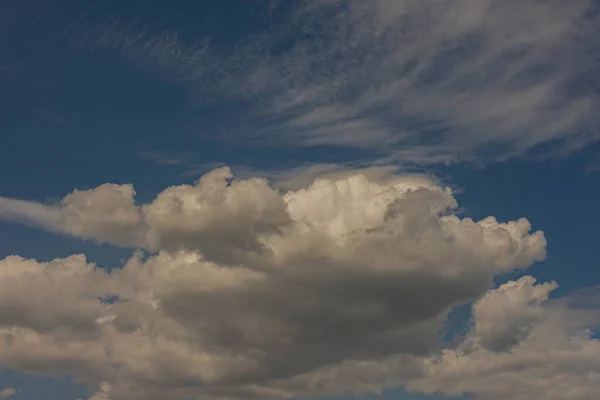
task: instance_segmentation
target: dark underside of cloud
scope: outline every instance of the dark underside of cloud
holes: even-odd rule
[[[75,191],[54,206],[1,197],[0,213],[2,217],[92,241],[145,250],[147,255],[136,252],[124,266],[108,272],[88,263],[83,255],[43,262],[12,256],[0,261],[0,356],[7,367],[35,373],[67,373],[92,384],[104,383],[97,398],[159,399],[243,397],[279,398],[373,392],[403,385],[416,392],[471,393],[483,399],[530,399],[533,391],[550,390],[545,399],[587,399],[598,390],[598,380],[591,372],[598,367],[598,343],[586,333],[597,313],[565,299],[550,302],[547,294],[557,287],[554,283],[537,284],[531,276],[490,290],[494,276],[527,267],[545,257],[546,242],[542,232],[531,233],[527,219],[500,224],[493,216],[478,222],[452,214],[458,208],[451,191],[424,177],[398,175],[380,181],[349,173],[336,179],[318,179],[308,187],[286,192],[278,191],[262,178],[234,179],[227,167],[205,174],[196,184],[168,187],[149,204],[136,204],[132,185],[105,184],[91,190]],[[474,301],[472,327],[462,340],[447,349],[439,336],[451,307]],[[563,382],[576,382],[579,393],[562,386]],[[516,370],[528,382],[513,382]],[[586,368],[571,369],[575,361]]]

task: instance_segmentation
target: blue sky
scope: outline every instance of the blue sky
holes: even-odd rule
[[[531,274],[541,282],[556,281],[560,286],[550,294],[550,306],[560,310],[570,293],[600,285],[600,256],[597,250],[598,200],[600,195],[599,64],[598,5],[593,1],[497,2],[484,0],[436,1],[311,1],[259,0],[210,2],[133,0],[96,2],[4,0],[0,6],[0,172],[0,259],[14,254],[44,262],[81,253],[102,267],[122,266],[136,247],[103,236],[55,227],[18,208],[20,200],[55,211],[62,198],[74,190],[88,190],[105,183],[134,184],[138,204],[150,203],[166,187],[192,183],[208,170],[227,165],[242,179],[258,175],[283,187],[297,177],[305,179],[358,170],[393,171],[392,176],[427,176],[435,182],[452,187],[460,208],[459,216],[479,220],[491,215],[504,222],[527,218],[534,230],[543,230],[547,243],[547,257],[526,269],[493,274],[497,285]],[[89,398],[105,377],[87,372],[78,377],[86,384],[55,376],[78,372],[37,366],[35,357],[26,363],[0,361],[0,388],[20,388],[10,399],[20,400]],[[381,384],[384,399],[447,399],[456,392],[440,383],[440,397],[405,393],[400,384]],[[499,395],[477,387],[476,398],[495,400]],[[423,392],[418,379],[403,381],[416,392]],[[0,327],[14,324],[0,312]],[[457,323],[468,326],[469,312]],[[484,296],[471,294],[471,302]],[[122,394],[119,380],[115,396]]]

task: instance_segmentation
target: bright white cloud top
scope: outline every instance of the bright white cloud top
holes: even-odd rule
[[[458,205],[450,190],[426,178],[402,175],[377,181],[353,174],[333,180],[319,179],[306,188],[282,193],[261,178],[235,179],[227,167],[208,172],[193,185],[169,186],[149,204],[136,204],[132,185],[105,184],[91,190],[74,191],[55,206],[0,198],[0,216],[85,239],[146,250],[147,256],[138,251],[121,267],[106,273],[78,255],[46,262],[11,256],[0,261],[0,358],[9,368],[43,374],[65,373],[101,387],[95,398],[133,399],[238,398],[279,398],[373,392],[401,385],[418,392],[473,393],[476,399],[592,399],[600,389],[600,344],[589,333],[599,315],[573,298],[547,300],[556,283],[538,283],[530,276],[491,290],[493,276],[529,267],[545,257],[546,242],[542,232],[531,232],[527,219],[502,223],[491,216],[479,222],[453,214]],[[451,306],[475,300],[472,328],[459,345],[444,350],[439,335]]]

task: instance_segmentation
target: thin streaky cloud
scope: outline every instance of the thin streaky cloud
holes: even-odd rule
[[[140,60],[178,78],[198,101],[197,110],[233,101],[240,106],[209,119],[213,135],[235,132],[236,138],[260,146],[269,145],[358,147],[374,152],[389,161],[423,163],[478,161],[493,162],[540,152],[544,157],[568,154],[600,139],[599,120],[595,112],[599,101],[595,59],[600,51],[594,43],[599,34],[594,1],[523,1],[516,8],[510,3],[481,0],[437,1],[318,1],[299,4],[291,10],[278,6],[270,9],[275,22],[269,31],[251,37],[233,48],[211,45],[208,36],[188,45],[173,31],[147,33],[140,24],[114,21],[93,27],[78,37],[78,47],[97,46],[120,53],[128,60]]]
[[[138,157],[145,160],[152,161],[160,165],[167,166],[173,166],[185,164],[188,160],[190,156],[175,155],[167,154],[163,152],[152,150],[148,150],[145,149],[137,151],[137,155]]]
[[[31,226],[41,227],[45,229],[53,231],[57,229],[60,218],[60,214],[55,207],[36,202],[23,200],[0,197],[0,219],[7,221],[19,223]]]

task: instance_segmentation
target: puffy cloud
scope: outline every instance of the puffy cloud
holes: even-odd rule
[[[93,190],[73,192],[51,210],[59,214],[57,231],[88,239],[148,249],[149,257],[137,252],[123,267],[107,272],[90,264],[82,254],[43,263],[11,255],[0,262],[0,357],[7,366],[35,373],[66,372],[89,382],[111,382],[111,397],[177,399],[192,395],[208,397],[288,397],[300,394],[374,390],[421,374],[423,360],[440,347],[439,334],[446,314],[453,305],[477,299],[486,293],[495,275],[528,266],[544,258],[546,243],[542,232],[531,233],[527,219],[500,224],[493,216],[477,222],[451,213],[458,206],[450,190],[424,177],[398,176],[372,182],[365,175],[351,175],[336,179],[317,179],[309,187],[283,193],[272,188],[264,178],[234,179],[226,167],[205,174],[196,184],[167,188],[150,204],[136,205],[131,185],[103,185]],[[516,311],[511,301],[535,308],[544,297],[540,290],[506,290],[506,306],[486,295],[477,303],[475,336],[483,343],[522,338],[538,320],[532,311],[518,314],[502,325],[498,339],[491,314]],[[92,398],[108,398],[108,390],[103,389]],[[366,368],[379,374],[374,380],[362,370]],[[21,213],[31,222],[38,214]]]
[[[483,399],[530,399],[535,392],[549,399],[588,399],[597,389],[597,342],[585,331],[597,315],[574,298],[548,300],[555,283],[538,284],[529,276],[488,291],[494,276],[526,267],[544,258],[546,242],[541,232],[531,233],[527,219],[502,223],[491,216],[478,222],[452,213],[459,206],[449,190],[423,177],[400,176],[372,181],[363,175],[318,180],[306,188],[285,192],[276,191],[263,178],[235,179],[227,168],[205,174],[196,184],[167,188],[150,204],[136,205],[131,185],[103,185],[90,191],[75,191],[54,207],[29,202],[18,214],[27,224],[38,219],[40,207],[50,207],[58,226],[39,226],[88,239],[147,249],[151,254],[136,253],[123,267],[107,272],[90,264],[82,254],[43,263],[14,256],[0,260],[0,356],[7,367],[44,374],[69,373],[89,382],[111,382],[113,398],[182,398],[193,395],[209,398],[282,397],[373,391],[403,384],[416,391],[456,394],[469,392]],[[435,356],[441,345],[438,333],[451,306],[473,300],[473,325],[464,342]],[[109,398],[106,383],[92,398]],[[15,199],[4,201],[13,208]]]
[[[260,235],[279,232],[291,222],[282,198],[269,185],[265,179],[234,180],[229,168],[220,168],[204,175],[193,185],[183,185],[167,188],[150,204],[142,206],[135,204],[133,185],[104,184],[89,190],[75,190],[55,206],[13,199],[0,198],[0,218],[24,223],[82,238],[124,247],[143,248],[153,251],[164,249],[176,250],[180,249],[201,250],[206,257],[234,263],[240,255],[246,253],[260,253],[263,245],[257,240]]]
[[[398,179],[398,175],[402,175],[402,180],[407,183],[413,181],[416,186],[425,186],[435,184],[441,185],[434,176],[423,173],[411,173],[396,165],[372,165],[362,160],[357,162],[341,164],[331,163],[307,163],[293,168],[281,169],[257,169],[242,165],[233,165],[232,169],[237,177],[246,179],[257,176],[262,176],[268,179],[273,187],[282,190],[296,190],[308,187],[318,178],[336,181],[355,175],[364,175],[370,182],[381,183]],[[209,170],[220,166],[222,164],[212,163],[207,164],[191,165],[183,176],[199,176]]]
[[[135,191],[131,185],[103,184],[92,190],[76,190],[67,196],[57,205],[52,205],[23,200],[0,197],[0,219],[11,221],[45,229],[50,231],[64,233],[101,242],[117,243],[127,246],[137,247],[145,244],[143,220],[138,208],[134,204]]]
[[[153,249],[161,248],[201,250],[206,257],[223,261],[235,261],[236,257],[244,253],[261,253],[263,245],[259,240],[260,236],[279,232],[291,222],[282,199],[269,185],[266,180],[258,178],[243,180],[234,180],[229,168],[220,168],[203,175],[194,186],[183,185],[169,188],[159,194],[153,202],[141,209],[148,228],[148,248]]]
[[[505,224],[498,223],[493,217],[477,222],[446,213],[458,205],[449,190],[424,177],[407,176],[373,182],[363,175],[346,176],[336,180],[318,178],[310,187],[282,194],[272,188],[266,180],[258,178],[234,179],[228,167],[213,170],[201,177],[193,186],[183,185],[167,188],[148,205],[137,205],[134,200],[135,191],[131,185],[105,184],[91,190],[72,192],[55,207],[29,202],[19,210],[20,218],[31,224],[79,237],[126,247],[140,247],[154,252],[161,249],[170,250],[200,251],[205,259],[225,264],[250,263],[268,264],[287,263],[298,257],[308,260],[320,257],[351,264],[362,262],[383,268],[397,268],[398,260],[414,257],[410,263],[405,262],[401,268],[426,272],[444,258],[446,263],[445,274],[460,273],[482,261],[478,257],[492,257],[492,271],[496,273],[508,271],[515,267],[525,267],[544,256],[545,241],[541,232],[529,235],[530,224],[525,219]],[[11,210],[19,200],[5,199],[0,208]],[[463,249],[474,244],[481,245],[484,251],[476,253]],[[440,254],[428,254],[427,247],[436,245]],[[14,214],[7,211],[0,214],[10,217]],[[38,208],[45,208],[47,212],[40,214]],[[52,220],[45,218],[46,214],[54,216]],[[466,253],[472,258],[462,260]]]
[[[474,305],[474,335],[483,347],[495,351],[504,351],[517,344],[528,336],[536,324],[540,323],[545,318],[546,310],[541,304],[548,299],[548,294],[558,286],[554,283],[547,283],[539,285],[534,285],[536,280],[530,276],[526,276],[517,281],[510,282],[487,294]]]
[[[457,348],[445,350],[442,355],[429,360],[423,376],[408,382],[409,389],[427,393],[440,392],[451,394],[473,393],[475,399],[492,400],[508,399],[525,400],[541,398],[551,400],[567,399],[588,400],[596,399],[600,388],[600,342],[593,337],[592,329],[597,327],[600,320],[597,289],[552,300],[545,300],[549,292],[557,286],[553,283],[535,284],[535,279],[526,277],[515,282],[511,282],[491,291],[477,303],[472,336]]]
[[[103,184],[92,190],[76,190],[64,198],[60,204],[61,228],[64,232],[87,239],[92,239],[102,242],[118,243],[127,246],[141,246],[145,244],[143,218],[139,210],[135,205],[134,198],[135,192],[132,185]]]

